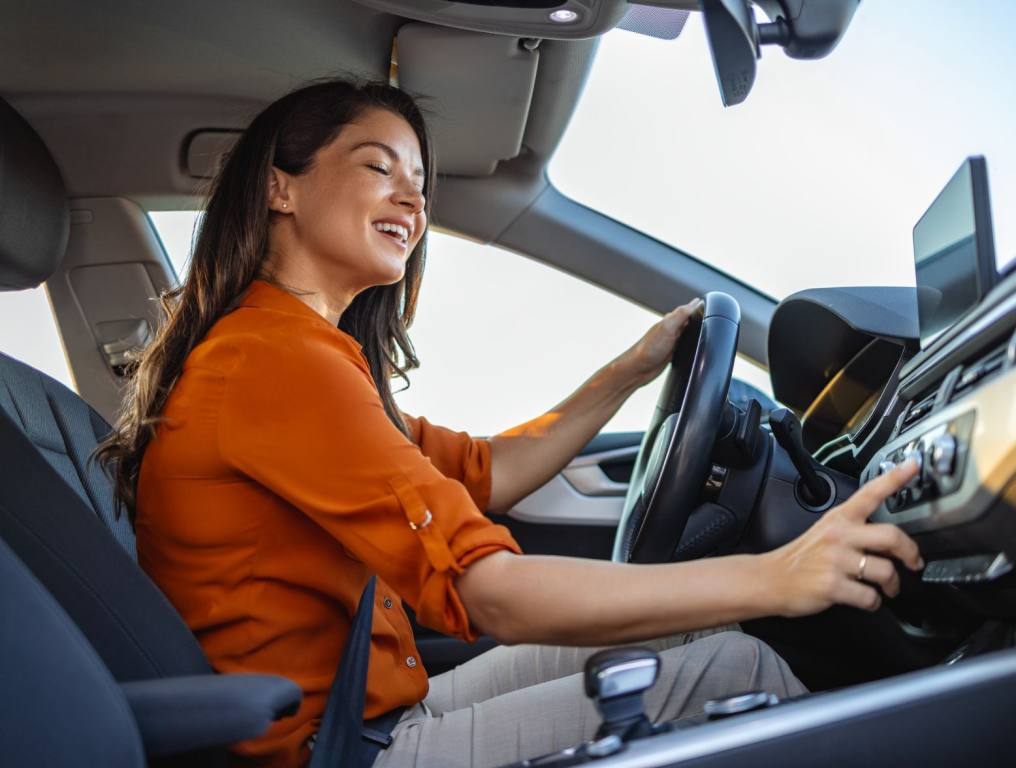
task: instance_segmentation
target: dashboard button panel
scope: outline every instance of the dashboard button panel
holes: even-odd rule
[[[935,437],[932,441],[929,452],[930,475],[937,479],[951,477],[954,472],[958,446],[954,435],[946,433]]]
[[[921,451],[923,464],[920,481],[910,485],[873,512],[871,521],[895,524],[912,536],[918,536],[926,560],[931,561],[935,552],[948,557],[1005,550],[1016,564],[1016,555],[1004,545],[1016,529],[1012,498],[1002,496],[1016,491],[1016,381],[1016,366],[1009,366],[983,377],[958,399],[946,397],[942,405],[919,422],[908,426],[873,452],[859,478],[862,484],[878,476],[887,466],[901,462],[906,451]],[[958,379],[963,368],[957,365],[946,378],[942,391],[949,390],[949,382]]]
[[[886,500],[886,508],[891,513],[902,512],[920,504],[947,496],[957,491],[962,483],[964,462],[974,426],[974,411],[968,411],[947,421],[928,428],[923,432],[902,442],[871,466],[862,476],[863,482],[886,473],[907,460],[912,460],[917,463],[918,471],[913,480],[893,497]]]

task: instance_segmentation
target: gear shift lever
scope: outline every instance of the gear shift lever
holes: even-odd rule
[[[772,433],[779,444],[784,448],[799,474],[802,482],[801,494],[805,502],[815,507],[822,507],[830,500],[831,490],[826,482],[817,473],[812,458],[803,445],[802,430],[800,422],[792,411],[786,408],[779,408],[770,412],[769,422]]]
[[[642,694],[654,684],[659,672],[659,657],[653,650],[637,648],[613,648],[598,652],[587,660],[585,666],[585,694],[594,701],[604,720],[596,736],[597,740],[614,734],[625,741],[650,735],[654,732],[654,728],[644,712]]]

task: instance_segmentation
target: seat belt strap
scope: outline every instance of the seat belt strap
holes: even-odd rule
[[[391,744],[390,727],[388,732],[366,728],[363,718],[370,651],[376,577],[371,577],[361,596],[351,628],[349,638],[333,683],[308,768],[369,768],[380,749]],[[383,716],[372,723],[382,720]]]

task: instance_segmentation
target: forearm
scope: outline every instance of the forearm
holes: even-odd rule
[[[924,567],[917,544],[893,524],[866,522],[872,513],[887,499],[911,482],[918,471],[917,462],[907,461],[865,485],[844,502],[829,510],[801,536],[777,549],[762,554],[721,557],[682,563],[639,565],[556,557],[519,556],[500,551],[472,563],[457,580],[459,594],[474,626],[504,643],[539,643],[569,645],[604,645],[631,642],[770,615],[799,616],[814,614],[838,603],[871,611],[880,608],[883,598],[899,595],[900,583],[894,560],[917,572]]]
[[[530,643],[589,646],[636,642],[680,632],[727,624],[780,612],[769,583],[765,556],[735,556],[680,563],[649,565],[622,564],[562,557],[522,556],[499,553],[474,563],[458,580],[458,589],[474,626],[504,643]]]
[[[492,468],[492,485],[489,512],[503,512],[550,480],[597,434],[629,396],[640,384],[625,366],[622,356],[599,370],[568,398],[543,415],[491,438]]]

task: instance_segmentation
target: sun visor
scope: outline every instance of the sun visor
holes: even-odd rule
[[[196,131],[190,134],[185,143],[185,148],[183,153],[184,169],[189,176],[198,179],[211,179],[218,173],[226,157],[243,132],[234,130],[209,129]]]
[[[520,151],[533,93],[539,55],[538,50],[525,48],[518,38],[472,32],[411,22],[400,28],[397,38],[398,79],[400,87],[419,99],[433,137],[438,172],[445,175],[484,176],[493,173],[499,161],[516,157]]]

